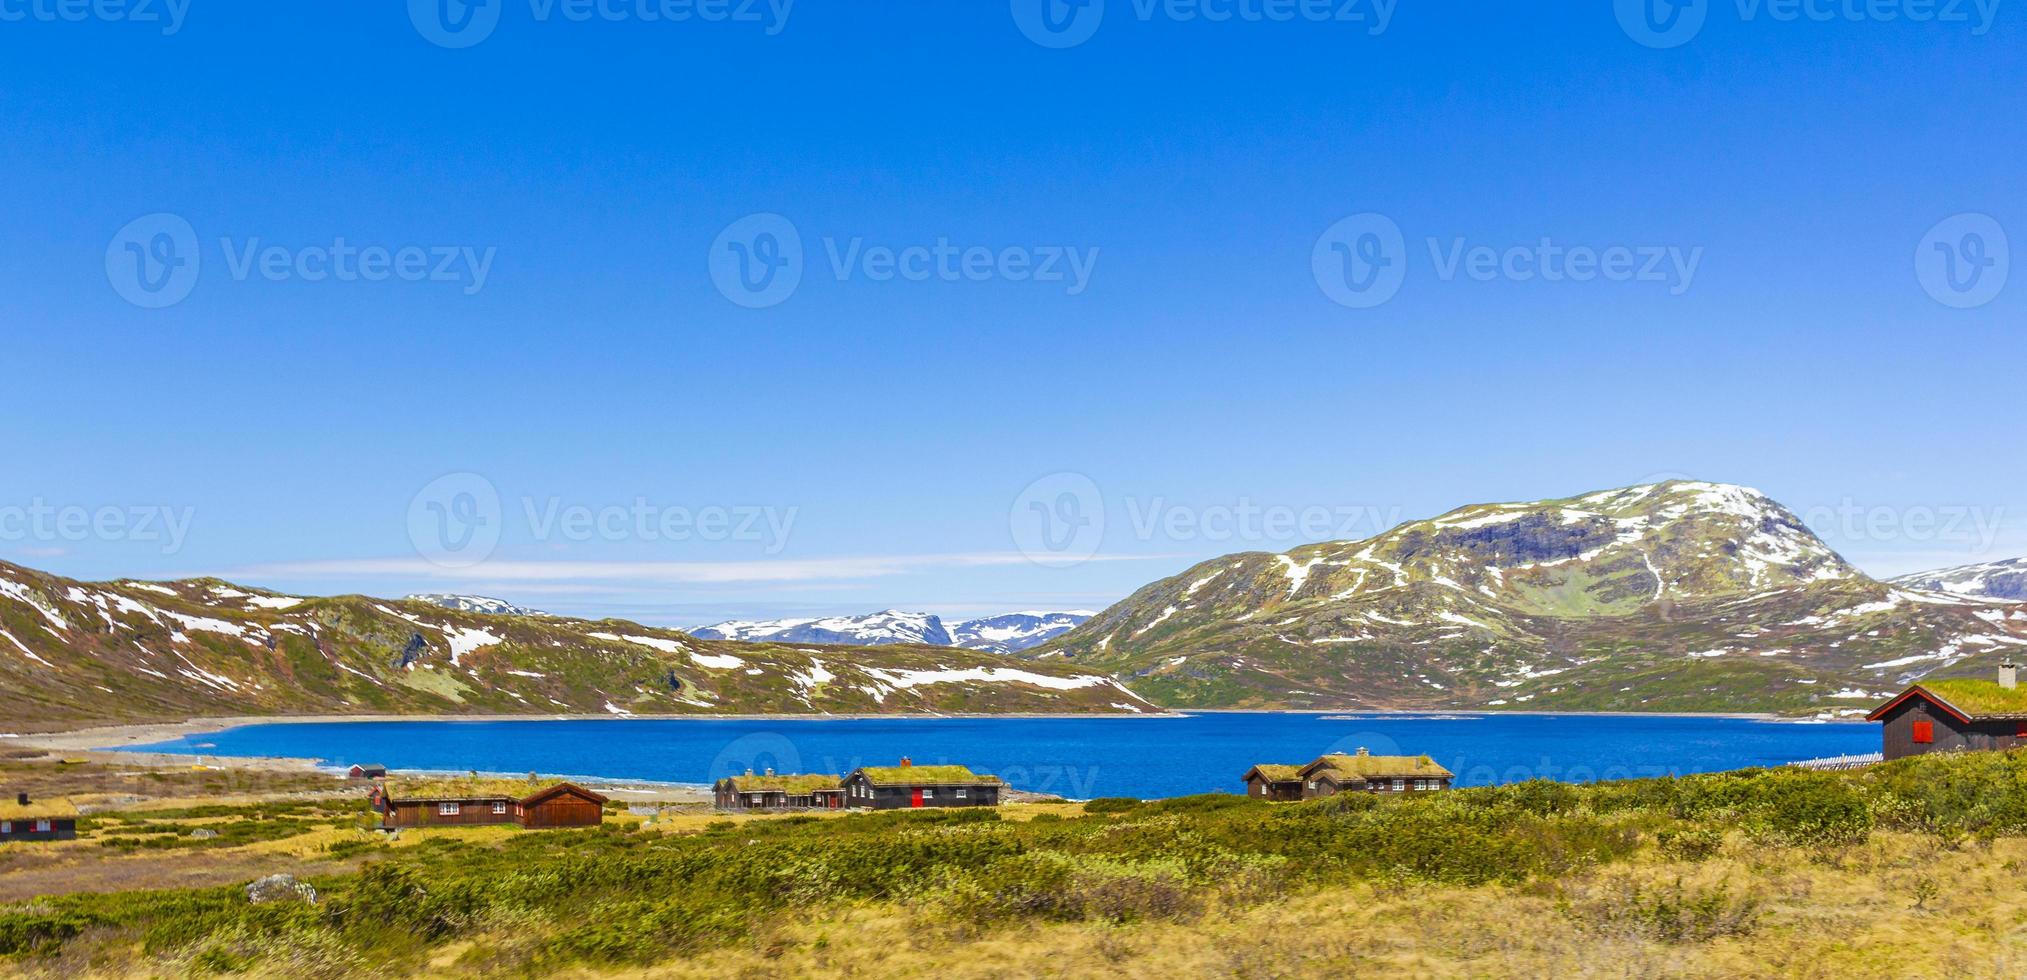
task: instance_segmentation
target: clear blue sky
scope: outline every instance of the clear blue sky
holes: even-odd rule
[[[2027,350],[2027,273],[1969,309],[1932,299],[1915,262],[1939,222],[1980,214],[2027,243],[2027,11],[1962,23],[1788,20],[1722,0],[1679,47],[1637,44],[1610,4],[1400,4],[1386,23],[1209,21],[1115,0],[1083,43],[1050,49],[1022,33],[1022,3],[796,3],[784,23],[647,20],[632,0],[580,22],[545,0],[494,0],[492,32],[462,49],[433,44],[402,4],[306,5],[189,0],[178,21],[64,20],[51,0],[5,0],[0,21],[0,357],[0,558],[90,579],[211,573],[294,592],[477,590],[563,611],[673,623],[903,607],[954,614],[1103,605],[1194,560],[1236,550],[1274,550],[1480,501],[1558,496],[1678,474],[1758,486],[1801,513],[1860,567],[1881,574],[2027,553],[2019,369]],[[1448,251],[1556,245],[1697,256],[1693,278],[1580,282],[1442,273]],[[722,230],[751,214],[783,215],[804,247],[800,285],[774,306],[740,306],[712,278]],[[1399,291],[1375,307],[1340,306],[1318,284],[1319,235],[1364,212],[1384,215],[1404,236]],[[1090,262],[1082,285],[1009,276],[880,278],[875,264],[832,265],[858,247],[977,246],[1039,262],[1061,248]],[[341,237],[350,246],[453,248],[446,280],[268,274],[244,256],[272,246],[308,269]],[[130,254],[128,223],[161,212],[188,222],[198,265],[178,301],[152,309],[126,298],[165,225],[144,224]],[[1334,513],[1324,527],[1207,533],[1145,520],[1216,516],[1241,504]],[[1081,520],[1096,488],[1103,536],[1029,562],[1028,504]],[[431,503],[490,523],[498,544],[450,559],[415,528],[445,526]],[[786,535],[683,524],[709,509],[773,516]],[[647,514],[601,530],[564,531],[560,514],[618,506]],[[500,511],[466,510],[469,477],[424,490],[445,474],[475,474]],[[118,513],[104,528],[34,527],[47,515]],[[141,526],[148,512],[189,520],[173,543]]]

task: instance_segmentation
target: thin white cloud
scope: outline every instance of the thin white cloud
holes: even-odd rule
[[[224,578],[339,578],[369,576],[394,576],[446,581],[537,582],[552,586],[567,583],[599,582],[638,585],[671,584],[781,583],[855,580],[949,569],[1025,565],[1031,561],[1019,552],[965,554],[846,557],[715,562],[491,560],[468,567],[443,567],[419,557],[323,560],[264,564],[206,574]],[[1093,556],[1093,562],[1163,560],[1167,555]]]

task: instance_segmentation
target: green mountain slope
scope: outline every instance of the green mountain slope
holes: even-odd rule
[[[1214,559],[1152,584],[1031,655],[1113,672],[1153,701],[1175,706],[1239,706],[1757,711],[1852,715],[1912,678],[1933,672],[1985,674],[2000,652],[2027,646],[2027,608],[1878,583],[1853,569],[1783,507],[1750,488],[1674,481],[1543,502],[1470,506],[1361,541],[1314,544],[1283,554],[1247,553]]]
[[[98,722],[285,713],[549,713],[652,714],[1006,712],[1128,712],[1153,708],[1104,675],[982,652],[914,646],[814,647],[701,640],[680,632],[623,622],[461,612],[424,602],[284,596],[215,581],[82,583],[0,562],[0,731],[19,732]]]

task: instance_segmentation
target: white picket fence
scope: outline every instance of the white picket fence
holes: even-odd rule
[[[1825,771],[1849,770],[1863,768],[1883,761],[1882,752],[1869,753],[1789,762],[1788,766]]]

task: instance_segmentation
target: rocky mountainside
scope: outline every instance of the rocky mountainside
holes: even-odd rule
[[[1281,554],[1238,554],[1204,562],[1174,577],[1155,582],[1031,655],[1113,672],[1144,695],[1167,705],[1622,710],[1778,711],[1832,715],[1857,713],[1910,679],[1934,672],[1985,674],[1999,652],[2027,647],[2027,608],[1874,581],[1848,565],[1787,510],[1757,491],[1723,484],[1671,482],[1548,501],[1470,506],[1359,541],[1316,544]]]
[[[492,615],[545,616],[550,615],[540,610],[515,605],[504,600],[488,597],[450,594],[424,593],[405,596],[406,601],[420,602],[458,611],[481,613]]]
[[[689,630],[700,638],[788,643],[881,645],[890,644],[920,644],[1009,653],[1034,647],[1074,628],[1093,615],[1087,611],[1063,612],[1022,612],[948,623],[936,615],[889,610],[866,615],[766,621],[731,621]]]
[[[99,722],[286,713],[554,713],[643,714],[1011,712],[1133,712],[1151,710],[1147,703],[1104,674],[979,652],[906,646],[808,648],[772,643],[719,642],[626,622],[469,612],[418,601],[287,596],[213,580],[84,583],[0,563],[0,732],[18,732]]]
[[[1964,596],[2015,601],[2027,601],[2027,559],[2016,558],[1990,563],[1962,566],[1899,577],[1891,580],[1893,584],[1908,588],[1943,592]]]

